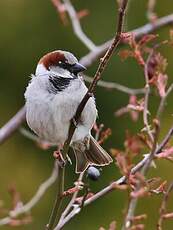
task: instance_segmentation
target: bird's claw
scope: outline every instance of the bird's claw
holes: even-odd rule
[[[60,150],[56,150],[58,151],[54,151],[53,155],[54,157],[57,161],[59,166],[62,168],[65,166],[66,162],[63,157]]]

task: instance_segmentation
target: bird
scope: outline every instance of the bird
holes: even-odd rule
[[[78,62],[77,58],[70,52],[61,50],[55,50],[44,55],[39,61],[36,68],[35,74],[32,75],[24,94],[26,109],[26,117],[27,123],[31,130],[35,133],[42,139],[57,146],[59,150],[62,150],[64,144],[68,137],[68,133],[71,120],[72,120],[81,101],[88,90],[84,82],[81,74],[86,68]],[[75,172],[78,173],[84,172],[90,165],[98,166],[102,166],[110,164],[113,160],[110,156],[98,143],[91,134],[91,130],[96,121],[97,115],[96,103],[94,97],[90,97],[81,114],[80,120],[77,125],[70,144],[74,152],[76,160],[76,165]]]

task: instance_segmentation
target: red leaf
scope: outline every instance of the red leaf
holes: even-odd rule
[[[164,97],[165,95],[165,90],[167,83],[168,76],[165,74],[161,74],[161,72],[158,76],[157,81],[157,86],[160,97]]]
[[[127,50],[123,50],[119,52],[119,55],[122,61],[126,60],[128,57],[134,57],[134,53],[132,51],[125,49]]]

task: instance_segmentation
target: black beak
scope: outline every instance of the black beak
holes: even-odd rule
[[[72,73],[76,75],[77,74],[84,71],[85,69],[86,71],[86,67],[85,67],[81,64],[79,63],[74,64],[73,67],[72,65],[70,69]]]

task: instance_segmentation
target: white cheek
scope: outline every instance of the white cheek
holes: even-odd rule
[[[36,70],[35,75],[44,75],[49,73],[49,71],[45,68],[43,64],[38,64]]]
[[[50,72],[53,74],[57,75],[57,73],[59,77],[60,76],[64,78],[73,78],[73,77],[69,71],[65,69],[61,68],[57,66],[51,66],[50,68]]]

